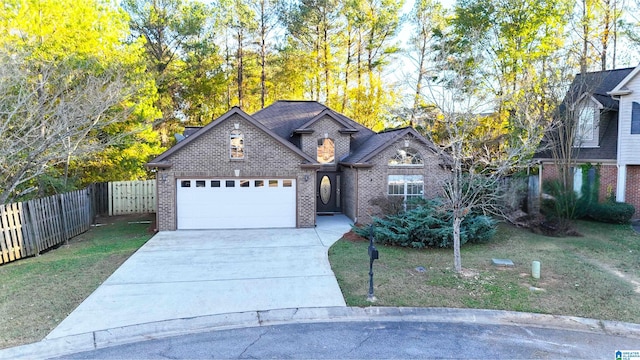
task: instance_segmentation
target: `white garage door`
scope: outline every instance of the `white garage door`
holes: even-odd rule
[[[296,227],[296,199],[295,180],[289,179],[181,179],[177,181],[177,229],[218,229]]]

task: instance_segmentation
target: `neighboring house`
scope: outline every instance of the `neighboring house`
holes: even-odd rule
[[[592,171],[599,171],[600,181],[599,193],[601,200],[614,193],[617,201],[630,203],[640,210],[640,84],[640,67],[594,72],[576,76],[561,107],[561,111],[576,117],[577,130],[575,143],[576,151],[574,158],[577,165],[586,164],[598,165]],[[556,178],[558,174],[550,150],[535,155],[540,164],[540,174],[541,180]],[[583,176],[580,166],[576,166],[574,173],[574,188],[577,192],[581,188]],[[590,174],[586,178],[591,180],[595,177]]]
[[[189,128],[182,140],[146,165],[157,169],[158,211],[158,230],[236,228],[314,227],[318,215],[343,213],[356,222],[369,222],[372,215],[380,214],[380,209],[371,203],[371,199],[389,196],[406,198],[415,197],[434,197],[440,194],[442,183],[450,173],[444,167],[435,147],[412,128],[406,128],[377,133],[315,101],[279,101],[251,116],[236,107],[201,129]]]

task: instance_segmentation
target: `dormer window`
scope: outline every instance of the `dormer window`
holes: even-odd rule
[[[593,140],[594,132],[594,128],[595,110],[593,106],[584,106],[580,111],[578,117],[578,127],[576,135],[578,141],[589,141]]]
[[[417,150],[409,147],[405,147],[398,150],[393,158],[389,159],[388,165],[397,166],[410,166],[423,165],[424,163],[423,159]]]
[[[330,164],[334,163],[335,159],[335,150],[334,141],[329,138],[319,138],[317,145],[317,162],[321,164]]]
[[[230,159],[244,159],[244,138],[243,133],[239,130],[232,130],[230,134]]]

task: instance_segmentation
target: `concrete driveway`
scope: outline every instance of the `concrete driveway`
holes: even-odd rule
[[[157,234],[133,255],[45,338],[51,339],[126,326],[176,319],[183,319],[209,315],[273,309],[346,306],[334,275],[328,262],[327,249],[349,229],[351,222],[344,216],[318,217],[318,227],[311,229],[215,230],[162,232]]]

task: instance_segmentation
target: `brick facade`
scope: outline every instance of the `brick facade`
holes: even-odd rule
[[[315,170],[302,168],[303,159],[281,143],[239,115],[234,115],[187,145],[167,158],[172,167],[166,170],[160,169],[157,174],[158,196],[158,230],[175,230],[177,225],[176,202],[176,181],[185,178],[239,178],[246,179],[270,177],[275,178],[296,178],[297,202],[297,227],[313,227],[315,223]],[[245,153],[244,159],[239,160],[230,159],[229,139],[231,131],[235,129],[235,124],[244,135]],[[239,170],[239,176],[235,177],[235,170]]]
[[[157,220],[159,230],[177,230],[177,182],[182,179],[296,179],[296,227],[314,227],[316,218],[318,186],[317,171],[338,171],[340,175],[341,204],[342,212],[353,220],[362,223],[370,222],[372,216],[381,215],[380,208],[371,204],[371,199],[388,196],[388,175],[422,175],[424,182],[424,197],[431,198],[441,195],[442,184],[451,173],[441,167],[441,159],[413,129],[396,130],[378,135],[348,119],[337,120],[328,114],[306,125],[304,131],[300,131],[299,148],[290,141],[290,129],[278,134],[272,130],[284,125],[276,120],[268,129],[263,121],[280,119],[280,113],[272,112],[273,117],[260,121],[238,109],[234,109],[161,155],[148,165],[157,168],[158,209]],[[408,146],[419,152],[425,162],[421,165],[388,165],[389,161],[401,149]],[[335,163],[322,165],[316,162],[318,139],[333,138],[335,150]],[[244,142],[244,159],[230,159],[230,133],[235,130],[242,131]],[[313,108],[318,109],[317,103],[302,103],[302,110]],[[359,142],[360,150],[351,148],[354,142]],[[363,138],[374,140],[363,147]],[[289,127],[295,132],[300,123]],[[279,106],[288,106],[292,103],[279,103]],[[293,112],[294,117],[305,112]]]
[[[599,197],[599,201],[604,201],[611,196],[615,197],[617,185],[617,175],[618,169],[616,164],[598,164],[597,166],[600,176]],[[627,174],[625,196],[625,202],[634,206],[637,210],[640,209],[640,166],[636,165],[628,165],[626,170]],[[546,163],[543,165],[542,180],[544,181],[557,178],[558,174],[557,167],[552,163]],[[640,216],[637,212],[635,217]]]
[[[404,139],[399,139],[369,161],[373,166],[369,168],[357,168],[353,170],[358,173],[350,176],[357,177],[357,190],[353,190],[357,195],[357,208],[350,208],[347,215],[359,223],[370,223],[373,216],[381,216],[380,208],[371,204],[371,200],[378,197],[385,197],[388,193],[388,175],[424,175],[424,198],[433,198],[441,195],[444,181],[450,176],[450,172],[440,167],[441,159],[419,140],[407,135]],[[405,146],[404,141],[409,140],[409,147],[417,149],[424,160],[424,166],[397,166],[388,165],[389,160],[394,157],[397,151]],[[351,206],[356,206],[352,199]]]
[[[328,116],[324,116],[309,127],[315,131],[311,134],[303,134],[301,140],[301,149],[313,158],[316,158],[317,152],[318,139],[327,138],[334,140],[334,150],[336,163],[341,159],[349,154],[350,150],[350,135],[340,133],[340,130],[344,128],[344,126],[339,124]]]
[[[635,219],[640,217],[639,211],[640,213],[640,165],[628,165],[627,168],[626,190],[625,193],[625,202],[632,205],[636,208]]]
[[[605,201],[612,193],[615,197],[617,182],[617,166],[614,164],[596,164],[600,175],[599,197],[599,201]],[[546,163],[543,165],[542,178],[543,182],[552,179],[558,179],[558,170],[554,163]],[[583,164],[578,164],[579,166]]]

